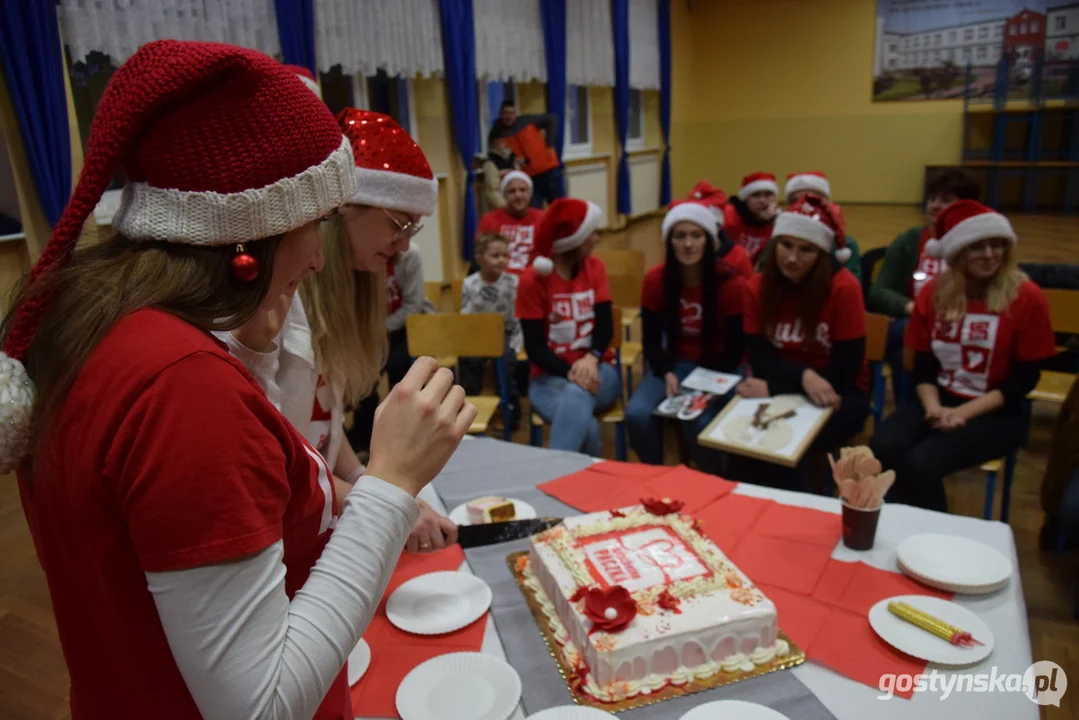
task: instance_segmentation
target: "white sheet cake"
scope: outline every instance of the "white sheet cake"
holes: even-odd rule
[[[788,644],[778,637],[776,606],[698,530],[693,519],[676,513],[656,514],[641,506],[568,518],[562,525],[533,537],[524,573],[526,584],[535,592],[568,665],[577,669],[584,691],[601,701],[614,702],[724,672],[748,671],[790,653]],[[594,591],[607,591],[621,585],[636,603],[636,615],[625,627],[608,632],[593,627],[581,588],[591,588],[596,602],[590,607],[603,610]],[[609,608],[605,617],[615,623],[615,611]]]

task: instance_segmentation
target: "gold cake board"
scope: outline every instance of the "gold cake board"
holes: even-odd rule
[[[571,695],[575,704],[600,709],[613,714],[657,703],[682,696],[728,685],[797,666],[805,662],[807,656],[781,629],[777,636],[788,643],[790,650],[785,656],[757,666],[751,671],[728,672],[723,670],[705,680],[694,680],[680,686],[670,685],[659,691],[615,702],[606,702],[599,700],[584,692],[576,672],[565,661],[559,644],[554,637],[536,595],[543,591],[534,592],[526,586],[522,570],[518,569],[518,559],[528,557],[528,551],[519,551],[508,554],[507,561],[511,572],[523,595],[557,668]]]

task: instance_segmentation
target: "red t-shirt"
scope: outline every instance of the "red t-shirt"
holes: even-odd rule
[[[589,353],[592,347],[592,335],[595,323],[594,304],[612,301],[604,264],[597,258],[590,256],[583,260],[576,276],[568,281],[556,271],[546,276],[539,275],[531,266],[521,276],[516,301],[516,316],[522,320],[544,320],[549,348],[559,357],[571,364]],[[603,357],[604,361],[613,362],[614,352],[609,348]],[[534,362],[532,366],[533,378],[544,373]]]
[[[1020,285],[1018,296],[1003,313],[990,313],[984,299],[968,300],[966,313],[961,320],[949,321],[937,317],[934,306],[934,294],[937,284],[936,278],[924,286],[917,298],[906,332],[905,345],[917,352],[933,352],[941,366],[938,376],[938,386],[962,397],[977,398],[999,386],[1009,374],[1013,363],[1042,360],[1054,356],[1056,352],[1048,305],[1039,287],[1029,280]]]
[[[946,270],[948,266],[946,259],[929,256],[926,251],[926,244],[932,236],[932,229],[929,225],[922,229],[920,236],[918,261],[908,285],[908,296],[913,299],[917,297],[922,287],[928,282]]]
[[[529,265],[534,245],[534,233],[544,214],[543,210],[530,207],[524,217],[514,217],[504,208],[495,209],[484,215],[477,228],[477,238],[480,234],[491,233],[500,234],[509,241],[509,258],[506,269],[509,272],[520,275]]]
[[[739,245],[732,245],[726,254],[720,258],[721,262],[747,280],[753,276],[753,266],[748,254],[743,246]]]
[[[702,356],[702,317],[703,311],[701,286],[692,287],[683,286],[680,299],[680,335],[671,355],[677,360],[698,363]],[[725,346],[725,338],[722,331],[728,318],[742,314],[746,283],[740,275],[730,273],[720,286],[717,293],[716,320],[719,326],[715,335],[715,356],[721,354]],[[665,313],[665,265],[661,264],[650,269],[643,278],[641,306],[656,313]],[[726,269],[719,262],[720,272]]]
[[[395,263],[391,262],[387,264],[387,299],[388,307],[387,314],[392,314],[402,307],[403,301],[400,286],[396,277]]]
[[[72,718],[153,718],[187,720],[200,716],[171,653],[144,573],[181,570],[239,559],[283,541],[287,592],[290,598],[302,586],[326,542],[334,506],[330,469],[268,400],[249,372],[209,335],[165,312],[143,309],[119,321],[95,349],[74,382],[45,440],[48,449],[31,478],[19,472],[20,493],[38,557],[45,571],[71,683]],[[344,669],[331,687],[317,718],[353,718]]]
[[[744,248],[749,257],[751,264],[755,264],[771,237],[774,221],[763,225],[749,226],[744,222],[733,204],[727,204],[724,209],[724,230],[733,243]]]
[[[842,268],[832,276],[830,295],[823,308],[814,334],[818,342],[810,344],[799,318],[799,299],[791,294],[785,298],[780,310],[779,319],[768,338],[784,358],[810,368],[819,369],[829,365],[832,342],[852,340],[866,336],[866,317],[861,284],[849,270]],[[763,275],[757,274],[750,280],[743,318],[745,333],[750,334],[764,334],[760,294]],[[858,387],[864,390],[868,387],[868,365],[864,363],[857,382]]]

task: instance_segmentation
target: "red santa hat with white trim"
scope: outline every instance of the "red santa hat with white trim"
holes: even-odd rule
[[[743,177],[741,186],[738,193],[738,198],[744,202],[748,197],[758,192],[771,192],[778,195],[779,191],[779,187],[775,175],[767,172],[755,172]]]
[[[423,152],[415,141],[392,117],[375,111],[347,108],[338,113],[337,119],[346,138],[351,141],[355,164],[356,189],[349,202],[354,204],[367,205],[427,216],[433,215],[437,204],[438,184]]]
[[[296,74],[303,83],[314,93],[321,99],[322,97],[321,90],[316,77],[311,70],[303,66],[290,64],[285,66]]]
[[[662,221],[662,239],[665,244],[669,241],[671,233],[676,225],[682,222],[690,222],[696,224],[712,236],[714,242],[721,224],[717,224],[715,217],[710,207],[699,201],[689,200],[671,202],[670,208]]]
[[[717,226],[715,233],[718,237],[718,231],[723,227],[725,218],[724,213],[724,208],[728,202],[728,196],[723,190],[712,185],[707,180],[702,180],[693,187],[687,199],[702,204],[710,210],[715,217]],[[669,209],[673,208],[677,201],[668,205]]]
[[[792,173],[788,175],[784,189],[784,196],[787,203],[791,202],[791,197],[795,192],[806,191],[814,193],[826,199],[831,199],[830,182],[824,173],[820,171],[805,171],[807,172]]]
[[[532,264],[538,274],[547,276],[555,269],[551,258],[552,254],[569,252],[579,247],[598,229],[602,214],[601,208],[594,203],[576,198],[559,198],[550,204],[535,232]]]
[[[533,181],[531,177],[525,173],[519,170],[511,170],[502,177],[500,184],[500,193],[504,196],[510,183],[515,180],[524,182],[527,185],[530,195],[533,191]]]
[[[841,263],[847,263],[853,252],[846,246],[846,236],[843,218],[837,206],[814,194],[809,194],[804,196],[786,210],[779,214],[773,227],[772,238],[783,236],[795,237],[811,243],[828,253],[834,252],[835,258]]]
[[[352,196],[355,186],[352,151],[328,109],[288,68],[262,53],[223,44],[164,40],[145,44],[115,73],[98,104],[78,183],[47,245],[29,276],[29,286],[64,266],[71,258],[82,227],[118,170],[123,169],[127,181],[112,225],[130,240],[237,248],[233,261],[243,257],[240,245],[282,234],[325,216]],[[35,389],[23,365],[39,324],[50,308],[48,297],[18,307],[0,355],[0,473],[15,469],[29,453]]]
[[[952,203],[938,214],[934,228],[935,238],[928,240],[926,244],[927,255],[938,258],[943,257],[950,262],[963,248],[985,239],[1000,238],[1007,239],[1013,247],[1017,242],[1018,238],[1008,219],[990,208],[974,200],[964,199]]]

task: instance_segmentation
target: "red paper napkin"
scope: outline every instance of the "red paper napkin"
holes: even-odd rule
[[[620,477],[588,468],[537,486],[540,490],[580,511],[585,513],[630,506],[640,504],[641,497],[649,494],[645,489],[642,479],[638,477]]]
[[[644,480],[643,484],[650,495],[661,498],[666,497],[681,501],[685,504],[682,512],[692,515],[729,493],[736,487],[736,483],[680,465],[663,473]]]
[[[601,461],[590,466],[590,470],[621,478],[637,478],[641,479],[648,478],[667,472],[669,467],[617,461]]]
[[[900,595],[920,594],[951,600],[955,594],[927,587],[902,574],[878,569],[861,562],[845,562],[832,559],[821,575],[819,583],[812,593],[813,599],[867,618],[870,609],[881,600]]]
[[[824,626],[833,609],[829,606],[803,594],[791,592],[775,586],[759,584],[757,585],[775,605],[777,610],[779,626],[802,650],[807,652],[813,641]]]
[[[735,565],[755,583],[762,583],[805,595],[812,593],[830,559],[831,549],[791,540],[772,538],[750,532],[728,554]]]
[[[842,532],[841,516],[837,513],[829,513],[814,509],[773,503],[761,516],[753,527],[755,533],[776,538],[787,539],[833,549],[841,538]]]
[[[739,494],[729,493],[695,513],[696,519],[700,521],[704,532],[720,549],[726,551],[736,546],[744,535],[748,533],[762,513],[770,506],[775,504],[774,501]]]

